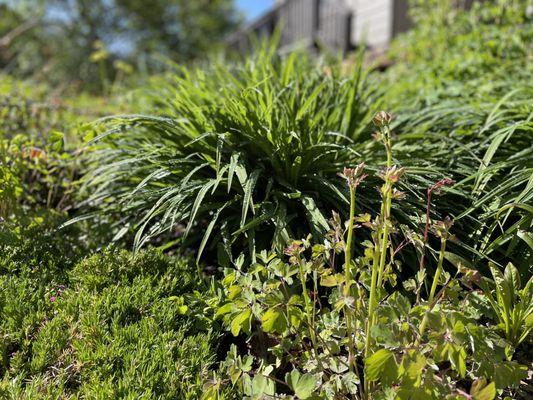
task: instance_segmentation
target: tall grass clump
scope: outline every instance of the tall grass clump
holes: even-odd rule
[[[90,195],[86,201],[100,214],[117,218],[117,238],[129,231],[135,231],[134,245],[138,248],[151,239],[167,232],[190,246],[197,246],[199,256],[207,250],[218,253],[221,264],[229,262],[236,253],[259,244],[282,249],[288,238],[309,230],[319,236],[327,230],[327,222],[321,210],[347,209],[350,197],[335,178],[338,170],[360,158],[353,145],[371,135],[369,124],[374,107],[375,92],[368,83],[360,62],[350,75],[344,74],[339,63],[318,62],[304,53],[294,53],[284,57],[278,55],[273,46],[265,46],[243,64],[227,65],[223,62],[215,62],[206,69],[180,69],[170,82],[156,94],[158,106],[152,115],[130,115],[113,117],[98,121],[104,132],[93,140],[94,150],[90,156],[91,167],[85,177],[85,186]],[[164,246],[173,244],[170,238]]]

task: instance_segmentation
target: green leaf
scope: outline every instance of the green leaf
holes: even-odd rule
[[[201,256],[213,229],[220,214],[227,205],[229,203],[225,203],[221,208],[219,208],[208,225],[206,229],[203,237],[198,249],[196,261],[198,263],[200,260]]]
[[[190,230],[195,219],[197,213],[206,194],[209,190],[215,183],[215,181],[211,180],[204,185],[199,191],[196,198],[190,213],[189,216],[189,221],[185,232],[185,236],[187,236]]]
[[[498,302],[503,309],[506,314],[509,312],[511,304],[510,289],[501,271],[493,264],[489,262],[489,267],[493,276],[495,283],[496,287],[496,291]],[[503,316],[507,319],[507,315]]]
[[[470,392],[473,400],[493,400],[496,395],[496,388],[494,382],[489,383],[491,384],[486,385],[486,379],[482,378],[475,381],[472,385]]]
[[[450,343],[448,354],[448,358],[454,368],[460,375],[460,376],[464,378],[466,374],[466,355],[467,357],[466,350],[461,346]]]
[[[519,229],[517,232],[517,236],[520,238],[533,250],[533,234],[529,232],[522,230]]]
[[[521,203],[510,203],[512,204],[507,204],[501,207],[498,211],[496,218],[499,218],[500,214],[507,209],[517,207],[522,209],[526,211],[530,214],[533,214],[533,206]]]
[[[344,282],[345,278],[343,274],[337,273],[338,274],[330,275],[325,275],[321,276],[320,283],[321,286],[328,287],[333,287],[337,286],[341,283]]]
[[[426,365],[426,359],[424,355],[413,350],[411,350],[406,354],[402,360],[402,362],[398,372],[402,379],[402,383],[410,385],[416,387],[420,386],[422,375],[423,370]]]
[[[254,189],[258,179],[260,172],[259,170],[254,170],[248,178],[245,185],[244,192],[244,196],[242,210],[240,226],[242,228],[246,221],[249,206],[253,211],[252,193]]]
[[[286,318],[280,310],[276,308],[269,308],[263,315],[261,319],[263,330],[268,333],[276,332],[279,333],[283,333],[287,327]]]
[[[251,308],[247,308],[244,310],[235,317],[233,319],[231,322],[231,332],[234,336],[238,336],[242,328],[246,332],[250,330],[251,320]]]
[[[240,286],[236,285],[233,285],[229,287],[228,292],[228,299],[231,300],[235,299],[242,291],[242,289]]]
[[[508,286],[511,290],[510,297],[511,295],[511,301],[513,301],[516,295],[521,288],[520,274],[516,268],[512,263],[508,263],[505,269],[504,274],[504,278]]]
[[[275,390],[274,383],[270,379],[265,376],[261,374],[256,374],[252,381],[252,388],[251,386],[252,391],[251,396],[261,396],[260,399],[265,395],[273,396],[275,394]]]
[[[330,228],[326,219],[318,208],[313,198],[309,196],[302,196],[301,201],[305,208],[307,218],[315,235],[320,235],[327,231]]]
[[[236,169],[239,156],[237,153],[233,153],[231,157],[230,162],[228,173],[228,178],[227,185],[228,183],[227,192],[229,193],[231,189],[234,174]]]
[[[381,380],[385,385],[390,384],[398,377],[398,367],[394,355],[390,350],[384,349],[380,349],[365,360],[365,378],[371,381]]]
[[[232,303],[225,303],[225,304],[218,308],[215,314],[215,318],[229,313],[233,310],[234,306],[234,304]]]
[[[377,324],[372,327],[371,332],[371,336],[375,339],[376,343],[377,343],[386,347],[395,347],[400,345],[399,336],[395,334],[395,332],[391,329],[390,325],[381,324]]]
[[[316,378],[311,374],[306,373],[306,374],[301,375],[298,370],[294,370],[286,374],[286,381],[288,385],[295,393],[298,398],[304,400],[309,398],[313,393],[315,389],[317,382]]]
[[[303,320],[304,320],[304,315],[301,309],[297,307],[293,306],[289,306],[288,311],[288,316],[291,326],[298,328]]]
[[[511,361],[509,362],[501,362],[494,365],[494,382],[497,389],[502,389],[508,387],[514,386],[519,384],[520,380],[527,378],[528,374],[528,368],[524,365],[519,364],[516,362]]]
[[[305,102],[304,103],[300,108],[296,116],[296,120],[298,120],[302,118],[308,111],[308,110],[318,96],[321,92],[323,88],[326,84],[328,80],[324,80],[321,84],[317,86],[311,94],[307,97]]]
[[[53,150],[60,152],[63,147],[64,139],[64,134],[58,131],[51,131],[49,135],[49,140],[52,146]]]

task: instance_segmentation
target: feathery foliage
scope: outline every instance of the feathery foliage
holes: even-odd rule
[[[215,355],[216,326],[206,327],[206,320],[202,316],[203,299],[185,258],[170,258],[155,252],[142,251],[134,255],[125,251],[107,250],[76,262],[61,256],[61,252],[48,253],[42,244],[20,264],[20,256],[9,256],[14,247],[0,247],[0,287],[0,397],[8,399],[37,398],[47,399],[68,398],[125,398],[198,399],[201,393],[202,379]]]

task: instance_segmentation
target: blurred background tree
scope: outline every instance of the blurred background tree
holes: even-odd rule
[[[206,54],[219,49],[226,35],[239,25],[242,19],[232,0],[6,0],[0,0],[0,68],[9,74],[24,78],[33,77],[48,82],[59,89],[69,86],[100,93],[114,78],[134,71],[151,72],[158,69],[165,58],[181,63],[203,58]]]

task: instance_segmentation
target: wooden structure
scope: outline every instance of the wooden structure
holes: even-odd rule
[[[243,52],[250,47],[250,38],[254,36],[260,38],[271,36],[278,26],[280,30],[280,46],[282,51],[289,51],[296,47],[312,49],[323,47],[330,50],[345,52],[359,45],[363,45],[378,49],[385,48],[396,34],[409,28],[409,21],[407,15],[407,0],[278,0],[272,9],[229,38],[228,42],[230,47]]]

